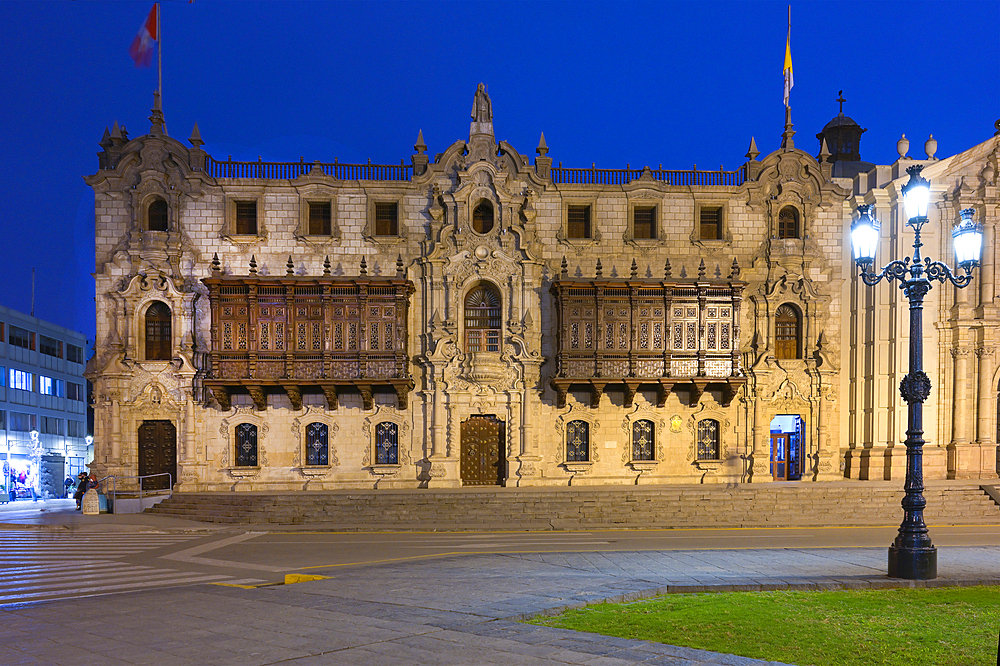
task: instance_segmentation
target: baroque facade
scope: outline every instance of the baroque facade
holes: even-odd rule
[[[906,157],[885,168],[857,162],[861,130],[842,113],[821,132],[818,158],[796,147],[789,114],[778,149],[762,158],[752,140],[746,163],[734,172],[554,167],[542,134],[533,161],[493,135],[493,106],[482,84],[475,94],[468,140],[459,140],[431,159],[421,132],[408,165],[217,161],[205,151],[196,125],[188,147],[166,134],[157,101],[148,133],[132,139],[117,125],[102,140],[98,172],[86,180],[95,189],[97,233],[97,352],[87,368],[95,393],[95,462],[100,473],[127,476],[167,473],[178,490],[252,490],[726,482],[898,478],[902,435],[895,392],[905,348],[897,294],[858,287],[846,234],[857,203],[870,203],[894,222]],[[933,349],[974,349],[979,366],[960,354],[942,356],[936,426],[954,430],[927,476],[996,476],[996,365],[991,331],[997,147],[996,137],[951,159],[923,161],[938,193],[941,225],[972,204],[989,230],[980,299],[956,302],[940,289]],[[883,225],[890,255],[901,243],[895,222]],[[949,254],[947,234],[939,235],[942,256]]]

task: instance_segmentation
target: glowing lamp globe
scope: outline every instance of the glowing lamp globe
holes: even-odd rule
[[[921,218],[926,218],[930,195],[930,183],[920,175],[922,165],[915,165],[908,168],[907,172],[910,176],[910,180],[903,186],[902,191],[906,212],[908,219]]]
[[[957,264],[963,268],[969,269],[978,265],[981,258],[983,233],[982,226],[973,220],[974,209],[968,208],[960,211],[961,219],[952,232]]]
[[[851,240],[854,259],[858,265],[864,267],[874,263],[880,232],[880,223],[871,212],[872,206],[865,204],[858,207],[858,217],[852,222],[851,231]]]

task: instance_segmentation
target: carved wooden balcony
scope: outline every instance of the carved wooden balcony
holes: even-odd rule
[[[406,409],[408,392],[415,386],[409,373],[407,328],[409,299],[415,288],[398,270],[396,277],[362,276],[256,276],[253,262],[250,276],[224,276],[217,270],[202,282],[208,287],[212,319],[210,365],[204,383],[221,407],[229,410],[233,393],[249,393],[257,409],[266,409],[267,393],[286,393],[294,409],[301,409],[303,392],[323,393],[330,410],[338,406],[338,393],[348,390],[360,392],[366,409],[373,409],[373,391],[390,390],[396,393],[399,408]]]
[[[742,292],[747,284],[738,280],[739,268],[735,263],[728,281],[705,279],[703,268],[697,279],[640,279],[570,278],[565,270],[550,288],[557,302],[558,331],[556,372],[550,383],[557,393],[557,405],[563,408],[570,386],[588,387],[594,407],[598,406],[602,394],[608,385],[624,387],[626,407],[631,407],[635,393],[642,385],[656,386],[659,407],[674,388],[689,390],[692,404],[696,404],[706,389],[713,388],[722,391],[724,405],[728,404],[746,381],[739,355],[739,326]]]

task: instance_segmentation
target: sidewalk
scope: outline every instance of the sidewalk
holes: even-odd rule
[[[75,500],[71,499],[23,500],[0,505],[0,530],[29,529],[82,532],[202,532],[216,532],[224,530],[230,526],[148,514],[111,514],[85,515],[75,509]]]

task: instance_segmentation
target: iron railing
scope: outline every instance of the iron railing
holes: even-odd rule
[[[594,166],[590,168],[575,168],[563,167],[561,162],[559,167],[551,168],[551,176],[553,183],[560,184],[604,185],[623,185],[641,178],[646,171],[654,180],[677,186],[741,186],[746,179],[744,167],[734,171],[718,170],[714,171],[696,170],[670,170],[661,168],[655,169],[635,169],[628,166],[624,169],[599,169]]]
[[[216,178],[281,179],[294,179],[308,173],[317,165],[325,175],[341,180],[410,181],[412,176],[412,166],[401,162],[397,165],[377,164],[342,164],[336,161],[332,163],[306,163],[304,159],[299,162],[264,162],[260,160],[254,162],[233,160],[231,156],[225,161],[216,160],[210,156],[206,156],[204,170],[206,174]]]
[[[173,482],[171,473],[160,473],[151,475],[121,477],[110,475],[98,480],[98,484],[95,489],[100,492],[105,481],[109,481],[110,488],[105,487],[104,493],[108,498],[108,509],[110,513],[114,513],[114,507],[117,496],[117,484],[118,480],[138,479],[138,494],[140,513],[142,512],[142,501],[144,496],[160,495],[165,493],[167,498],[172,497]],[[144,479],[166,476],[168,483],[166,488],[144,490]],[[135,492],[129,492],[129,496]]]

